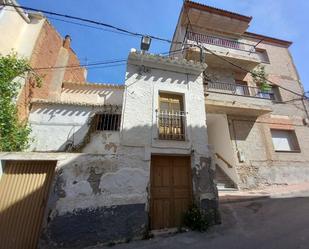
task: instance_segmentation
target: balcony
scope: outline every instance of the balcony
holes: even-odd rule
[[[185,112],[181,111],[174,112],[162,111],[157,111],[158,132],[158,136],[160,140],[171,140],[184,141],[185,139],[185,132],[186,116]]]
[[[252,44],[244,43],[237,40],[213,36],[204,34],[196,33],[189,31],[187,34],[187,44],[203,44],[204,47],[210,50],[220,56],[226,57],[228,59],[232,62],[236,63],[240,66],[246,67],[249,71],[261,62],[261,57]],[[206,51],[206,63],[211,66],[222,66],[227,67],[231,66],[219,58],[208,51]],[[199,59],[199,48],[193,47],[189,48],[186,54],[186,58],[194,60]]]
[[[208,82],[205,86],[205,92],[208,94],[205,100],[206,104],[206,111],[210,113],[223,113],[233,115],[255,116],[259,116],[268,113],[272,111],[272,102],[276,100],[276,94],[272,91],[263,91],[259,88],[240,84],[235,84],[220,82]]]
[[[212,92],[223,93],[227,94],[234,95],[249,97],[253,97],[257,98],[275,100],[275,97],[274,92],[270,91],[263,91],[259,88],[257,87],[253,87],[245,85],[239,84],[235,84],[219,82],[208,82],[205,86],[205,91]]]

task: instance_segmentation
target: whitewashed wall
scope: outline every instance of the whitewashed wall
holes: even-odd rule
[[[91,104],[93,104],[122,105],[123,91],[123,86],[119,85],[118,87],[117,85],[110,87],[103,84],[80,84],[64,83],[61,95],[61,101],[80,102]]]
[[[44,18],[30,18],[31,23],[27,23],[19,14],[14,7],[6,6],[2,11],[0,15],[0,53],[4,55],[8,54],[13,50],[20,56],[29,59],[32,54],[35,44],[41,29],[45,20]]]
[[[214,199],[216,194],[212,187],[214,182],[205,176],[215,167],[211,162],[211,153],[208,147],[205,106],[203,86],[203,79],[201,74],[204,69],[200,68],[201,64],[191,64],[186,61],[165,59],[150,55],[141,55],[134,52],[129,55],[125,86],[126,86],[124,98],[122,130],[120,138],[120,145],[128,150],[132,148],[140,148],[149,167],[152,154],[171,155],[186,155],[191,156],[191,165],[193,173],[193,187],[196,191],[196,196],[199,200],[206,199]],[[158,130],[156,112],[159,106],[159,92],[171,93],[182,95],[184,100],[184,109],[186,113],[186,137],[185,141],[171,141],[158,139]],[[200,183],[194,180],[200,172]],[[205,186],[199,186],[202,181]]]
[[[236,183],[240,182],[236,171],[236,155],[234,151],[230,135],[228,123],[227,116],[226,114],[207,114],[207,129],[208,133],[209,143],[213,148],[215,153],[217,153],[233,166],[233,168],[229,168],[222,160],[216,158],[215,160],[222,170]]]

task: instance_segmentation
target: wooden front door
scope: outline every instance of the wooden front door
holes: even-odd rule
[[[151,229],[159,229],[175,227],[181,225],[183,214],[190,206],[192,202],[192,191],[190,157],[172,156],[152,156],[151,165],[151,208],[150,213],[151,225]]]
[[[37,248],[38,239],[40,235],[41,225],[47,200],[50,187],[54,173],[56,162],[54,161],[6,161],[3,173],[0,179],[0,249],[33,249]]]

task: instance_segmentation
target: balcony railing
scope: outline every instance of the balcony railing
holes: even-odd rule
[[[245,85],[239,84],[235,84],[219,82],[207,82],[205,86],[205,91],[212,92],[222,93],[241,96],[254,97],[258,98],[275,100],[274,92],[270,90],[271,91],[263,91],[259,88],[257,87],[253,87]]]
[[[187,34],[187,38],[190,40],[195,41],[199,43],[203,43],[207,44],[214,45],[227,48],[240,50],[252,53],[255,53],[255,47],[252,45],[245,43],[240,42],[236,40],[228,39],[214,36],[197,33],[196,33],[189,31]]]
[[[185,131],[186,117],[185,112],[181,111],[174,111],[176,112],[170,111],[157,111],[158,131],[159,139],[166,140],[185,140]]]

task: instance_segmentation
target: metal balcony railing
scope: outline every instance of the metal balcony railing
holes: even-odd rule
[[[256,52],[254,46],[246,43],[238,42],[240,41],[230,39],[213,36],[204,34],[196,33],[189,31],[187,34],[187,38],[190,40],[195,41],[199,43],[203,43],[227,48],[240,50],[252,53]]]
[[[241,96],[254,97],[258,98],[275,100],[274,92],[270,90],[271,91],[264,91],[257,87],[253,87],[245,85],[239,84],[235,84],[219,82],[206,82],[205,87],[205,91],[212,92],[224,93],[229,94]]]
[[[159,139],[166,140],[185,140],[185,132],[186,116],[185,112],[181,111],[157,111],[158,131],[158,133]]]

